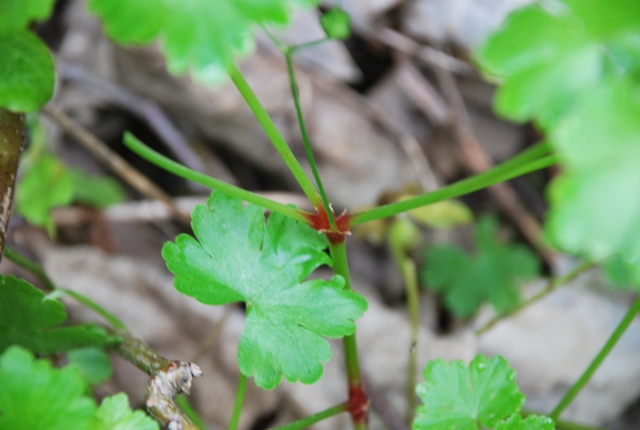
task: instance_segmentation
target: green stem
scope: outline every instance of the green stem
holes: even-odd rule
[[[329,37],[325,37],[323,38],[307,42],[292,46],[290,48],[292,54],[300,50],[308,49],[332,40],[333,39],[327,38]]]
[[[124,323],[114,315],[87,297],[77,292],[68,289],[62,288],[58,288],[57,291],[60,291],[67,295],[71,297],[78,302],[97,313],[107,321],[113,328],[127,332],[128,332],[128,329]]]
[[[245,395],[247,382],[247,378],[244,374],[240,373],[238,385],[234,407],[229,425],[227,430],[235,430],[237,429],[241,413],[243,403]]]
[[[184,394],[180,394],[175,398],[175,402],[189,419],[201,430],[207,430],[207,426]]]
[[[309,222],[305,215],[311,215],[292,206],[282,204],[235,186],[231,185],[202,173],[193,170],[176,162],[153,150],[131,134],[127,133],[124,137],[124,142],[127,147],[141,157],[154,164],[182,178],[196,182],[208,187],[245,201],[265,208],[271,211],[308,224]]]
[[[364,397],[364,392],[358,357],[356,335],[343,337],[343,344],[348,381],[348,386],[350,395],[350,401],[354,400],[351,397],[355,393],[359,393]],[[352,289],[351,286],[345,240],[338,243],[331,243],[330,248],[334,267],[333,268],[336,274],[342,276],[345,280],[345,289]],[[352,412],[352,418],[354,418],[354,430],[366,430],[366,415],[361,419],[357,419]],[[366,401],[366,398],[362,400]]]
[[[562,276],[555,278],[549,282],[545,288],[527,300],[518,305],[517,307],[502,315],[497,316],[475,331],[476,336],[480,336],[490,329],[497,323],[503,319],[513,315],[528,307],[564,285],[570,282],[582,273],[597,265],[594,263],[585,261],[578,265],[571,271]]]
[[[385,218],[423,206],[458,197],[525,174],[548,167],[556,163],[559,159],[554,155],[549,155],[544,157],[521,163],[514,163],[508,162],[497,166],[490,170],[447,186],[432,192],[409,199],[375,208],[358,213],[353,216],[351,224],[352,226],[379,219]]]
[[[391,250],[395,261],[399,269],[405,285],[410,326],[410,339],[406,388],[405,392],[406,402],[405,423],[410,426],[415,414],[416,402],[417,351],[419,322],[419,295],[416,264],[407,254],[408,249],[406,240],[401,223],[412,223],[407,218],[394,220],[394,222],[389,229],[389,237]]]
[[[232,64],[229,68],[228,72],[231,79],[252,111],[280,155],[300,185],[304,193],[313,205],[317,206],[320,198],[313,184],[306,174],[289,147],[253,91],[250,87],[237,67]]]
[[[314,424],[328,418],[339,414],[340,413],[347,411],[349,407],[349,403],[345,402],[304,418],[288,424],[272,428],[271,430],[294,430],[305,429]]]
[[[584,387],[608,355],[625,332],[636,316],[640,311],[640,295],[632,305],[613,333],[600,351],[582,375],[564,396],[550,415],[552,419],[556,420],[575,398]]]
[[[4,250],[4,256],[15,264],[33,274],[42,284],[44,291],[51,292],[57,289],[56,286],[48,276],[40,265],[7,246]]]
[[[334,216],[332,211],[320,177],[312,150],[310,140],[308,135],[300,101],[299,90],[293,65],[291,50],[285,49],[283,52],[286,60],[291,92],[294,102],[297,118],[305,149],[306,154],[324,206],[331,229],[335,231],[337,227]]]

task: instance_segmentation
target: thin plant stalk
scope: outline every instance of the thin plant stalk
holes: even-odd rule
[[[234,406],[231,419],[227,430],[235,430],[237,429],[246,392],[247,378],[244,374],[240,373]]]
[[[403,224],[407,223],[412,226],[411,221],[405,218],[401,218],[394,221],[389,230],[389,243],[395,261],[400,271],[405,287],[410,328],[410,341],[408,351],[407,378],[405,394],[406,400],[405,423],[410,426],[415,414],[416,400],[417,352],[419,321],[419,297],[417,271],[416,264],[407,253],[415,244],[415,237],[413,229],[406,231]]]
[[[182,178],[196,182],[215,190],[267,209],[271,211],[308,224],[309,222],[305,214],[311,214],[288,205],[285,205],[230,184],[191,169],[170,159],[150,148],[134,136],[130,134],[126,134],[124,138],[125,145],[132,151],[146,160]]]
[[[189,419],[201,430],[207,430],[207,426],[192,405],[189,400],[184,394],[180,394],[175,398],[175,402]]]
[[[319,174],[311,146],[310,140],[308,135],[300,101],[299,90],[293,65],[292,51],[286,48],[283,52],[286,60],[288,74],[291,92],[293,99],[299,126],[305,149],[306,154],[324,207],[330,226],[332,230],[337,230],[337,226],[322,182]]]
[[[555,420],[560,417],[562,413],[571,403],[589,381],[593,375],[604,361],[640,311],[640,297],[639,295],[603,347],[590,364],[585,371],[572,387],[568,391],[551,413],[549,416]]]
[[[596,263],[585,261],[578,265],[574,269],[562,276],[552,279],[543,290],[537,293],[530,298],[524,301],[515,308],[507,312],[492,319],[480,328],[475,331],[475,335],[479,336],[485,333],[501,320],[514,315],[545,297],[554,291],[570,282],[578,276],[596,265]]]
[[[271,430],[298,430],[305,429],[314,424],[323,420],[339,414],[348,411],[349,407],[349,402],[345,402],[329,408],[325,410],[293,422],[288,424],[272,428]]]
[[[4,256],[15,264],[33,274],[42,284],[45,291],[51,292],[57,289],[57,287],[45,272],[42,266],[7,246],[4,250]]]
[[[368,406],[368,402],[364,391],[358,356],[356,334],[343,337],[343,344],[348,381],[348,385],[350,396],[350,402],[361,401],[365,404],[355,404],[351,403],[349,407],[356,407],[356,411],[351,410],[354,427],[355,430],[366,430],[367,426],[367,418],[366,414]],[[331,243],[330,248],[334,266],[334,272],[345,279],[345,289],[352,289],[351,287],[345,240],[335,243]],[[353,399],[354,394],[359,399]]]
[[[550,155],[529,161],[521,165],[517,164],[505,163],[483,173],[460,181],[429,193],[391,204],[381,206],[358,213],[354,215],[351,222],[352,226],[392,216],[423,206],[462,196],[498,183],[506,181],[550,166],[558,162],[558,158],[554,155]]]
[[[301,187],[303,191],[312,204],[316,207],[321,203],[319,195],[313,184],[306,174],[277,128],[238,68],[233,64],[228,68],[228,73],[231,79],[260,124]]]

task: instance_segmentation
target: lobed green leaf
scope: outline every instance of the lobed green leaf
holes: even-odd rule
[[[640,160],[640,92],[635,83],[624,80],[609,82],[588,97],[581,99],[580,103],[558,126],[550,136],[566,164],[563,174],[553,182],[549,195],[551,206],[546,225],[546,234],[557,246],[568,252],[596,260],[601,260],[618,253],[628,260],[637,262],[640,255],[640,241],[637,232],[640,227],[640,201],[634,198],[640,178],[640,171],[637,167]]]
[[[35,360],[31,353],[19,347],[11,347],[0,358],[0,428],[5,429],[36,430],[93,430],[93,419],[96,408],[94,400],[83,396],[86,385],[78,370],[72,365],[63,369],[53,369],[47,360]]]
[[[197,240],[187,235],[177,236],[175,243],[169,242],[163,248],[162,254],[171,272],[175,274],[175,286],[177,290],[207,304],[246,303],[247,321],[239,343],[238,360],[241,372],[248,376],[254,376],[256,384],[267,389],[272,389],[285,377],[288,381],[316,382],[324,372],[321,363],[328,361],[331,355],[329,344],[323,337],[337,338],[355,333],[354,320],[362,315],[367,306],[366,301],[356,293],[345,289],[343,279],[337,276],[329,280],[304,280],[320,265],[332,263],[325,251],[328,245],[326,238],[307,226],[277,214],[271,214],[265,226],[264,210],[250,204],[243,209],[241,201],[214,191],[205,206],[197,206],[192,215],[192,226]]]
[[[2,0],[0,3],[0,33],[7,33],[24,29],[30,22],[44,19],[48,17],[51,13],[55,0]],[[2,49],[0,52],[4,52]]]
[[[132,411],[130,407],[127,395],[124,393],[120,393],[104,399],[96,413],[97,424],[94,426],[94,430],[159,430],[159,424],[140,410]]]
[[[555,430],[555,422],[550,418],[545,416],[531,415],[525,419],[518,415],[514,415],[505,421],[499,423],[495,428],[495,430]]]
[[[66,352],[70,363],[75,365],[90,386],[98,385],[110,379],[112,375],[112,369],[109,357],[104,349],[94,347],[76,349]]]
[[[489,301],[498,312],[505,312],[517,305],[519,298],[519,283],[535,277],[539,270],[539,262],[533,253],[522,245],[504,245],[495,238],[496,220],[485,217],[478,222],[475,233],[477,252],[471,256],[458,247],[445,245],[429,247],[426,251],[421,275],[423,283],[430,289],[443,295],[445,304],[455,315],[462,317],[472,316],[483,302]]]
[[[526,399],[519,390],[515,380],[516,376],[506,360],[500,356],[490,359],[478,354],[468,367],[460,360],[447,363],[442,360],[429,361],[423,372],[424,381],[417,386],[417,393],[423,403],[417,410],[417,414],[412,426],[414,430],[440,429],[459,430],[476,430],[480,428],[492,428],[506,418],[518,412]]]
[[[246,0],[224,1],[195,0],[187,2],[177,2],[170,0],[148,0],[133,2],[126,0],[90,0],[88,8],[103,21],[106,33],[118,43],[148,43],[156,38],[161,40],[168,68],[172,73],[179,74],[190,71],[199,79],[205,82],[218,82],[225,76],[228,65],[238,56],[248,54],[253,48],[254,42],[252,31],[256,25],[271,24],[283,25],[289,22],[292,8],[296,6],[311,6],[318,3],[313,0]]]
[[[0,63],[0,106],[12,111],[21,112],[27,112],[36,111],[52,97],[55,83],[54,66],[50,52],[42,41],[32,33],[24,29],[17,29],[8,33],[0,31],[0,52],[2,56]],[[0,9],[0,18],[3,13]]]
[[[610,54],[609,49],[619,52],[621,47],[631,45],[638,49],[637,35],[640,30],[640,3],[634,0],[620,0],[613,9],[608,0],[566,0],[553,6],[536,4],[514,12],[506,21],[502,28],[493,34],[475,54],[476,60],[488,75],[502,82],[494,101],[497,113],[516,121],[536,120],[542,126],[550,128],[575,105],[577,96],[596,88],[601,81],[611,74],[618,74],[629,66],[628,57]]]
[[[51,232],[54,226],[50,213],[53,208],[70,204],[73,199],[73,182],[65,166],[54,155],[44,154],[38,157],[25,173],[18,184],[16,196],[16,209],[24,218],[34,225],[46,227]]]
[[[46,298],[43,292],[24,280],[11,276],[4,277],[0,274],[0,353],[13,345],[20,345],[38,353],[52,353],[90,346],[103,346],[111,342],[104,330],[92,324],[62,327],[57,327],[66,320],[66,313],[64,307],[59,301]]]

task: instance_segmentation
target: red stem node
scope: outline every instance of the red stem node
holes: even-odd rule
[[[368,413],[370,402],[361,383],[350,387],[349,392],[348,411],[351,415],[354,424],[368,424]]]
[[[343,211],[340,215],[336,216],[332,212],[332,217],[334,218],[337,230],[332,229],[326,212],[323,206],[316,206],[316,214],[305,214],[310,226],[319,232],[325,234],[331,244],[335,245],[343,242],[346,235],[351,235],[350,226],[352,216]]]

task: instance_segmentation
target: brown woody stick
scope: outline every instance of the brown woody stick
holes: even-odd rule
[[[10,215],[19,160],[23,150],[26,145],[27,137],[24,125],[24,115],[15,113],[0,108],[0,262],[2,257]]]

